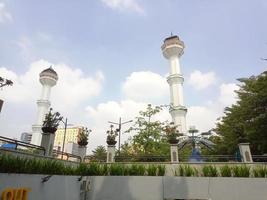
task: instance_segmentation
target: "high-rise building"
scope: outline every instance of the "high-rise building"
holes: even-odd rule
[[[163,44],[161,48],[163,54],[166,59],[168,59],[170,67],[170,73],[168,77],[167,76],[167,81],[169,85],[170,91],[170,113],[172,117],[172,120],[177,127],[180,133],[186,134],[187,130],[186,129],[186,117],[187,109],[185,106],[183,96],[183,85],[184,79],[181,71],[180,62],[180,57],[183,55],[184,45],[183,41],[180,40],[178,36],[172,36],[165,39]]]
[[[31,142],[32,134],[25,132],[24,131],[21,135],[20,140],[23,142],[30,143]]]
[[[66,144],[69,143],[76,143],[77,145],[77,141],[79,133],[81,132],[83,127],[81,126],[77,126],[79,127],[74,127],[68,128],[66,129],[65,142],[64,148],[66,151]],[[58,128],[55,134],[54,149],[62,150],[63,146],[64,138],[65,129],[63,128]]]

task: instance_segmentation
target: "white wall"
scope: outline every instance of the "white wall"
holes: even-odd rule
[[[115,176],[83,177],[81,181],[78,181],[79,176],[53,176],[46,182],[42,184],[42,179],[46,175],[30,175],[2,174],[0,172],[0,194],[7,188],[30,188],[28,200],[46,200],[50,199],[65,200],[76,200],[80,199],[101,200],[151,200],[174,199],[201,199],[224,200],[267,200],[267,178],[224,178],[218,177],[214,178],[196,177],[139,177]],[[83,188],[81,191],[81,185],[87,181],[87,193]]]

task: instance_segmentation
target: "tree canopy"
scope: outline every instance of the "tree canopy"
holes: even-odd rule
[[[246,78],[238,79],[240,88],[237,92],[238,98],[238,102],[230,107],[226,107],[224,112],[225,116],[223,116],[221,121],[217,125],[216,129],[215,129],[218,134],[222,136],[222,139],[218,139],[216,149],[218,153],[225,154],[233,154],[236,150],[239,142],[249,142],[251,147],[252,154],[260,154],[267,153],[267,71],[266,71],[257,76],[253,76]]]
[[[97,146],[93,151],[92,149],[94,160],[99,161],[105,161],[107,154],[106,148],[102,145]]]
[[[126,132],[133,132],[134,134],[127,143],[122,146],[122,150],[125,154],[127,150],[129,154],[142,155],[169,155],[169,146],[166,139],[162,134],[163,129],[166,122],[161,122],[155,118],[155,115],[159,113],[162,109],[162,106],[156,106],[154,107],[149,103],[145,111],[140,111],[138,116],[135,121],[133,126],[129,128]]]

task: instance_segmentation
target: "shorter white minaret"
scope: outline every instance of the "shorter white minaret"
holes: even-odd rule
[[[177,127],[180,133],[185,134],[186,134],[186,117],[187,109],[184,104],[183,91],[183,85],[184,79],[181,72],[180,66],[180,62],[179,60],[182,54],[183,54],[184,44],[179,38],[178,36],[172,36],[165,39],[163,44],[161,48],[163,53],[164,57],[169,60],[170,66],[170,73],[167,79],[170,89],[170,113],[172,117],[172,120]]]
[[[49,100],[50,98],[51,88],[57,83],[58,77],[57,73],[51,67],[49,68],[44,70],[40,73],[40,77],[39,80],[42,85],[42,90],[40,98],[37,102],[38,109],[36,122],[32,127],[32,132],[33,130],[32,136],[31,143],[37,145],[41,145],[42,134],[42,130],[41,130],[43,122],[45,116],[48,112],[48,110],[51,104]]]

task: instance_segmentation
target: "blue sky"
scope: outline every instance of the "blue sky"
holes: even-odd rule
[[[93,77],[98,80],[96,74],[100,72],[104,78],[100,82],[102,90],[79,101],[80,112],[89,106],[95,110],[100,103],[105,104],[110,101],[120,102],[126,99],[131,99],[132,95],[126,94],[122,89],[133,72],[152,72],[163,77],[169,72],[168,63],[162,56],[160,48],[165,37],[169,36],[171,32],[178,35],[185,42],[186,48],[181,60],[182,70],[185,77],[185,101],[188,107],[194,106],[199,108],[217,104],[221,94],[230,93],[226,91],[222,92],[222,85],[235,84],[237,78],[258,74],[266,69],[267,63],[259,59],[267,56],[267,2],[263,0],[226,0],[222,1],[216,0],[88,0],[56,0],[37,1],[33,0],[0,0],[0,66],[20,76],[26,75],[33,63],[42,59],[55,65],[65,64],[72,69],[78,69],[82,71],[80,78]],[[20,121],[19,116],[16,120],[22,127],[26,127],[34,122],[35,103],[30,104],[11,101],[4,111],[9,112],[25,104],[32,113],[28,118]],[[210,73],[213,78],[207,85],[197,89],[190,78],[195,71],[200,71],[200,82],[206,79],[205,74]],[[11,128],[0,123],[0,132],[10,133],[13,137],[28,129]],[[8,100],[7,89],[10,96],[17,95],[12,87],[3,89],[6,90],[0,95]],[[169,101],[169,96],[160,100],[155,100],[155,103]],[[1,113],[3,121],[7,122],[9,115]],[[34,100],[38,99],[38,92]],[[220,106],[220,111],[225,104]],[[69,113],[80,115],[74,112]]]

